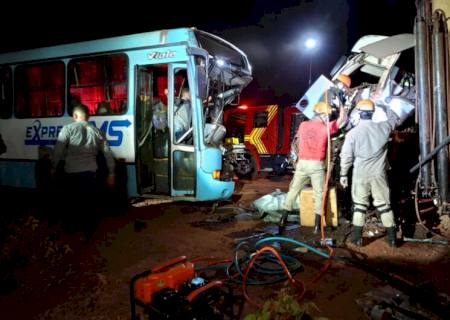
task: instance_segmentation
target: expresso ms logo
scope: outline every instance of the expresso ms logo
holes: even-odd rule
[[[162,59],[171,58],[175,57],[176,53],[175,51],[168,51],[164,52],[152,52],[146,55],[149,60],[158,59]]]
[[[55,145],[59,133],[62,128],[62,125],[43,125],[39,120],[35,120],[31,126],[26,127],[25,138],[24,145]],[[116,147],[122,145],[124,133],[123,130],[129,127],[132,123],[127,119],[111,120],[107,120],[100,123],[98,127],[94,121],[89,121],[102,132],[106,133],[108,144],[112,147]]]

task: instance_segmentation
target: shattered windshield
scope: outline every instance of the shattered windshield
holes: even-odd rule
[[[196,30],[195,34],[200,47],[204,49],[215,59],[222,59],[227,62],[234,72],[243,75],[251,76],[251,68],[248,60],[245,54],[240,50],[238,48],[218,37],[208,33],[202,31]]]
[[[239,95],[244,88],[252,80],[251,73],[251,67],[246,55],[236,47],[230,43],[214,35],[197,30],[195,30],[196,36],[200,47],[208,52],[208,60],[206,63],[200,59],[196,59],[196,67],[199,75],[206,73],[204,86],[206,93],[203,100],[204,110],[204,125],[205,123],[204,135],[205,143],[211,145],[217,145],[221,143],[226,132],[223,122],[223,111],[225,106],[236,103],[239,99]]]

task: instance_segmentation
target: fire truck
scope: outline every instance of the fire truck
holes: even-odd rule
[[[299,125],[306,117],[294,106],[265,105],[257,106],[242,105],[225,110],[224,115],[224,124],[227,129],[227,137],[226,141],[228,145],[232,145],[234,151],[240,154],[240,160],[235,166],[235,173],[239,176],[248,176],[256,174],[258,172],[271,172],[277,174],[285,173],[290,167],[288,160],[292,141]]]

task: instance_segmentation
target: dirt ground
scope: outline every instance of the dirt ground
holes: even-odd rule
[[[55,252],[64,252],[56,258],[47,260],[36,257],[14,269],[14,285],[0,295],[0,314],[2,319],[130,319],[129,288],[130,278],[137,274],[177,256],[185,255],[189,258],[210,256],[231,259],[236,245],[234,238],[238,234],[250,235],[253,230],[266,226],[260,220],[208,222],[207,218],[216,217],[211,213],[212,203],[163,203],[139,207],[132,207],[126,212],[103,219],[90,240],[85,240],[81,233],[67,234],[54,226],[47,227],[56,233],[49,256],[55,256]],[[328,234],[339,241],[333,255],[337,258],[318,281],[312,282],[327,260],[309,251],[298,256],[304,269],[296,274],[295,279],[304,282],[307,290],[305,301],[313,302],[318,310],[311,311],[314,315],[334,319],[367,319],[364,311],[355,301],[375,289],[381,289],[388,285],[399,288],[398,283],[414,285],[409,287],[424,293],[437,292],[450,295],[449,266],[450,268],[449,245],[406,243],[396,249],[389,248],[381,238],[372,241],[360,250],[355,252],[345,246],[345,239],[350,230],[350,226],[341,226]],[[251,181],[241,181],[231,202],[220,203],[220,206],[248,207],[252,201],[278,188],[287,192],[290,176],[273,179],[259,177]],[[249,289],[250,296],[258,302],[271,297],[282,285],[254,286]],[[301,227],[285,235],[310,244],[319,238],[311,233],[313,228]],[[28,208],[30,215],[34,214],[32,201],[25,201],[21,208]],[[247,303],[243,315],[256,309]],[[33,225],[47,225],[43,219]],[[426,285],[417,289],[418,284]]]

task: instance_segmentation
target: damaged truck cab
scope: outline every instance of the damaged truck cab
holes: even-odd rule
[[[350,113],[351,127],[356,125],[359,119],[358,115],[354,109],[356,102],[362,99],[371,99],[376,102],[376,107],[373,121],[385,121],[386,117],[385,108],[391,108],[400,116],[399,124],[403,123],[412,112],[415,104],[415,82],[414,75],[403,70],[396,66],[402,53],[410,48],[414,47],[415,41],[413,34],[401,34],[389,37],[377,35],[368,35],[360,38],[352,48],[352,54],[347,58],[343,64],[337,63],[331,72],[332,80],[335,80],[339,74],[344,74],[349,75],[352,79],[353,85],[347,94],[347,99],[346,103]]]
[[[415,46],[414,34],[400,34],[390,37],[375,35],[368,35],[359,39],[353,47],[350,55],[341,57],[331,71],[331,81],[324,76],[320,77],[299,101],[296,106],[309,117],[313,116],[312,109],[313,105],[321,98],[327,89],[334,85],[333,82],[339,74],[349,75],[352,80],[352,86],[345,95],[347,109],[350,114],[350,125],[345,129],[350,130],[359,120],[358,114],[354,107],[357,101],[364,99],[373,99],[376,103],[374,121],[382,121],[386,120],[385,108],[392,108],[400,117],[399,124],[404,122],[414,109],[415,101],[415,81],[413,73],[402,70],[396,65],[402,53]]]

